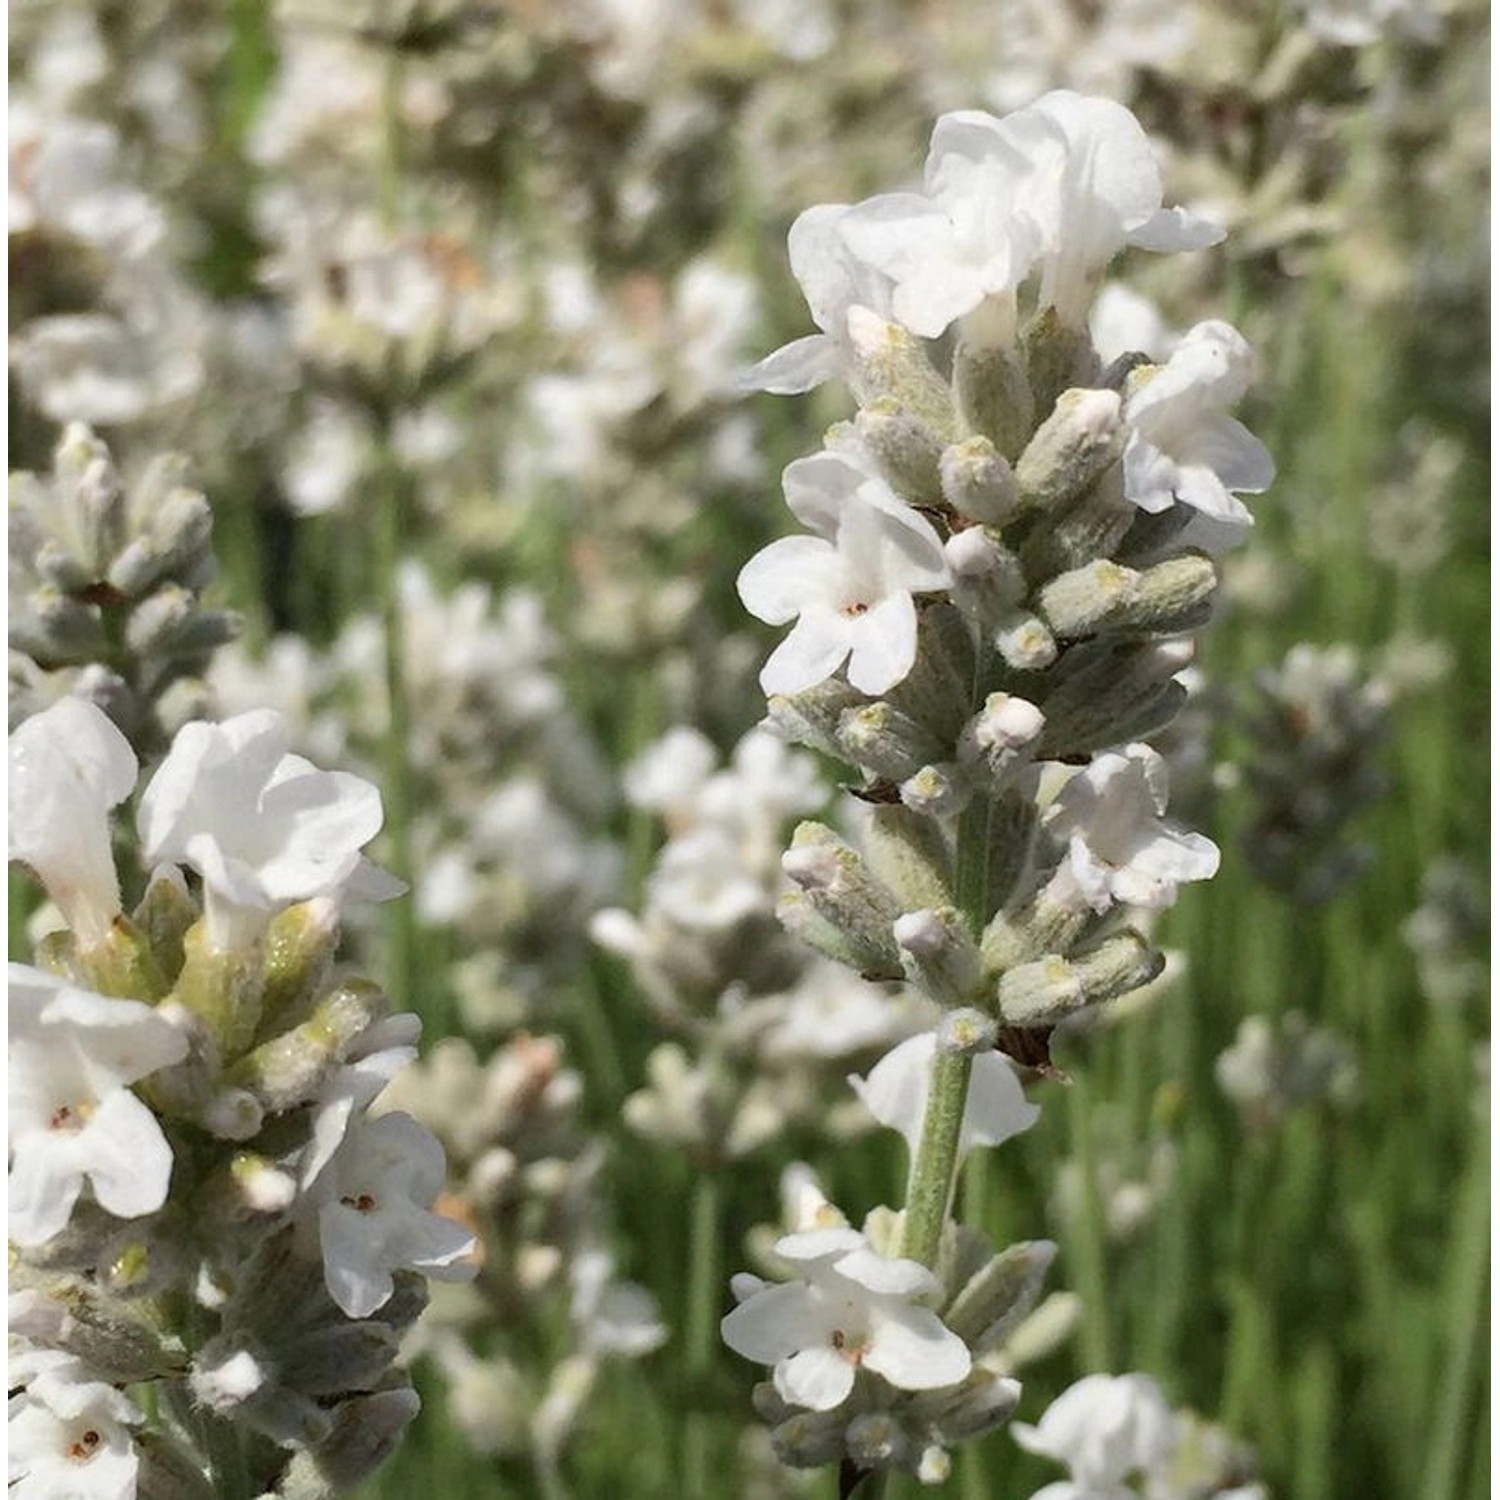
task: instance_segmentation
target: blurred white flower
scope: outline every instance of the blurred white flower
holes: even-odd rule
[[[117,1217],[135,1218],[158,1210],[167,1198],[173,1155],[154,1113],[128,1089],[129,1084],[186,1057],[188,1037],[144,1003],[97,995],[22,964],[8,966],[10,1028],[8,1058],[8,1127],[12,1160],[8,1182],[10,1236],[23,1246],[42,1244],[65,1227],[86,1179],[101,1207]]]
[[[818,535],[782,538],[761,551],[741,569],[737,586],[748,612],[770,624],[798,623],[765,664],[759,679],[767,694],[792,694],[816,685],[848,662],[848,681],[861,691],[879,695],[904,679],[916,659],[917,621],[913,594],[941,590],[952,581],[940,541],[928,522],[898,499],[883,481],[871,476],[844,455],[826,452],[791,463],[784,475],[785,495],[794,514]]]
[[[72,696],[25,720],[9,738],[9,858],[25,863],[40,879],[84,950],[104,940],[122,907],[110,836],[108,812],[134,791],[138,768],[136,758],[123,734],[98,707]]]
[[[851,1393],[860,1368],[903,1390],[932,1390],[955,1384],[967,1377],[972,1363],[968,1347],[930,1310],[915,1301],[938,1290],[937,1277],[915,1261],[880,1257],[862,1233],[848,1228],[817,1228],[795,1233],[776,1241],[774,1253],[800,1267],[800,1279],[782,1284],[767,1284],[751,1276],[736,1277],[734,1286],[742,1301],[720,1324],[725,1344],[742,1356],[772,1367],[776,1390],[786,1402],[818,1411],[833,1410]]]
[[[1166,762],[1150,746],[1140,743],[1097,755],[1059,793],[1047,820],[1052,832],[1068,842],[1068,870],[1087,903],[1102,913],[1112,902],[1160,910],[1174,903],[1179,882],[1208,879],[1218,870],[1219,849],[1204,836],[1162,820],[1168,801]]]
[[[1149,1375],[1131,1374],[1115,1377],[1096,1373],[1077,1381],[1052,1402],[1038,1424],[1011,1423],[1012,1436],[1025,1449],[1068,1465],[1074,1485],[1086,1496],[1117,1494],[1120,1482],[1132,1472],[1156,1467],[1169,1455],[1175,1434],[1175,1420],[1157,1383]],[[1078,1490],[1048,1488],[1053,1495],[1078,1494]]]

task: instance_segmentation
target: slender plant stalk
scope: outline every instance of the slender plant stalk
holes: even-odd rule
[[[716,1348],[720,1282],[722,1271],[718,1228],[722,1210],[724,1179],[722,1170],[707,1168],[700,1171],[693,1193],[687,1274],[688,1290],[686,1341],[686,1372],[691,1389],[700,1389],[713,1368]],[[707,1500],[718,1492],[712,1469],[711,1424],[706,1412],[694,1410],[686,1420],[684,1435],[684,1493],[693,1500]]]
[[[1442,1372],[1421,1492],[1429,1500],[1447,1500],[1460,1494],[1462,1450],[1479,1344],[1489,1260],[1489,1152],[1483,1139],[1477,1140],[1455,1219],[1455,1236],[1450,1251],[1447,1324]]]
[[[376,536],[376,568],[384,648],[384,673],[388,712],[382,744],[382,786],[392,874],[409,882],[413,867],[411,848],[411,793],[409,758],[410,712],[405,670],[405,643],[398,582],[405,489],[386,435],[382,435]],[[416,931],[414,903],[409,899],[387,903],[387,933],[390,951],[387,973],[389,992],[395,1010],[413,1008]]]
[[[1069,1247],[1082,1302],[1082,1317],[1079,1332],[1084,1368],[1091,1372],[1108,1372],[1111,1368],[1106,1239],[1103,1206],[1098,1177],[1098,1167],[1090,1119],[1088,1085],[1076,1077],[1067,1090],[1069,1130],[1074,1160],[1079,1172],[1079,1193],[1076,1218],[1070,1237]]]
[[[932,1268],[936,1263],[953,1184],[960,1132],[973,1060],[969,1054],[938,1051],[934,1055],[931,1081],[919,1148],[909,1177],[901,1254]]]

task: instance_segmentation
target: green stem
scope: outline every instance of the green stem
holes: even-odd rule
[[[901,1256],[935,1267],[953,1185],[960,1134],[972,1064],[972,1055],[939,1050],[934,1054],[929,1092],[919,1146],[908,1183]]]
[[[718,1230],[722,1211],[723,1175],[712,1167],[701,1168],[694,1190],[690,1224],[685,1368],[691,1390],[700,1392],[709,1377],[715,1363],[722,1266]],[[710,1419],[703,1411],[692,1411],[684,1427],[685,1493],[694,1500],[705,1500],[717,1490],[713,1474]]]
[[[1107,1372],[1112,1368],[1106,1269],[1107,1257],[1103,1206],[1098,1179],[1098,1167],[1090,1118],[1088,1086],[1076,1076],[1067,1090],[1069,1127],[1073,1154],[1079,1177],[1077,1216],[1069,1238],[1070,1257],[1082,1302],[1082,1318],[1079,1333],[1084,1367],[1087,1372]]]
[[[1443,1374],[1431,1429],[1433,1434],[1420,1493],[1429,1500],[1447,1500],[1458,1495],[1464,1432],[1468,1417],[1479,1343],[1489,1257],[1489,1164],[1485,1142],[1477,1140],[1455,1221],[1456,1234],[1450,1256],[1448,1321]]]
[[[384,646],[384,673],[388,712],[382,746],[382,784],[391,873],[408,882],[412,875],[410,769],[408,755],[410,713],[405,670],[405,641],[398,580],[400,560],[404,487],[387,435],[382,433],[377,524],[375,528],[376,567]],[[410,1009],[414,989],[415,907],[410,896],[387,904],[388,988],[395,1011]]]

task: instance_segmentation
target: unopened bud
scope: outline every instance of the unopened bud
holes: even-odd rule
[[[1112,621],[1133,603],[1138,596],[1141,574],[1106,559],[1101,559],[1060,575],[1043,587],[1039,597],[1040,613],[1056,638],[1065,642],[1093,634],[1103,622]]]
[[[942,502],[943,494],[939,471],[939,458],[944,449],[927,423],[914,413],[904,409],[891,397],[881,397],[865,406],[855,417],[854,427],[865,446],[875,459],[882,474],[895,492],[913,505],[934,506]]]
[[[903,966],[912,983],[945,1008],[963,1007],[975,996],[980,980],[979,955],[960,913],[951,907],[905,913],[893,925],[893,935],[901,950]],[[970,1051],[968,1046],[954,1046],[947,1050]]]
[[[1018,561],[999,541],[998,536],[977,525],[956,533],[944,544],[944,553],[953,577],[952,595],[957,607],[983,631],[989,631],[1013,611],[1024,595],[1026,586]]]
[[[842,716],[851,709],[864,705],[867,701],[864,696],[841,679],[830,678],[815,686],[792,696],[774,695],[768,702],[767,722],[772,729],[790,743],[808,746],[836,759],[843,759],[845,754],[837,739],[837,732]]]
[[[1084,492],[1119,457],[1125,443],[1119,394],[1104,390],[1076,389],[1064,391],[1047,420],[1038,428],[1016,465],[1023,509],[1046,511]]]
[[[1042,959],[1016,966],[1001,976],[997,988],[997,1001],[1000,1017],[1006,1024],[1019,1027],[1045,1027],[1054,1025],[1087,1003],[1087,995],[1082,978],[1068,961],[1059,955],[1050,955]]]
[[[783,857],[783,870],[804,889],[808,903],[826,921],[837,929],[860,958],[856,966],[861,972],[900,973],[899,957],[890,927],[903,908],[892,891],[871,873],[856,851],[824,825],[805,821],[795,830],[791,847]]]
[[[944,1314],[946,1324],[978,1353],[1001,1342],[1035,1304],[1043,1282],[1058,1250],[1050,1240],[1016,1243],[991,1259],[969,1279]]]
[[[988,769],[994,786],[998,788],[1017,768],[1030,762],[1031,748],[1039,738],[1046,721],[1041,710],[1024,698],[997,691],[988,696],[982,709],[965,727],[959,742],[960,755],[966,760],[978,761]]]
[[[885,780],[900,782],[940,755],[943,748],[935,735],[883,699],[846,711],[839,719],[837,740],[844,757]]]
[[[863,402],[889,397],[897,407],[924,421],[942,444],[957,438],[949,386],[938,374],[921,342],[900,325],[885,320],[866,307],[855,305],[848,310],[846,323],[856,364],[854,381]]]
[[[1019,485],[1011,466],[989,438],[976,434],[943,450],[939,460],[939,473],[942,497],[957,514],[972,522],[1000,528],[1010,519],[1019,501]]]
[[[901,784],[899,790],[902,803],[913,811],[929,819],[942,820],[957,816],[969,802],[974,792],[973,779],[955,764],[932,764],[924,767]]]
[[[993,638],[996,649],[1007,665],[1018,671],[1041,671],[1052,665],[1058,654],[1057,642],[1045,623],[1035,615],[1018,610],[1001,620],[997,626]]]
[[[1014,349],[1003,343],[962,338],[955,352],[953,371],[954,394],[964,423],[970,432],[988,439],[1001,456],[1012,462],[1025,443],[1033,425],[1036,411],[1032,389],[1021,361]]]
[[[938,824],[900,803],[875,807],[866,831],[865,844],[870,867],[894,895],[902,910],[945,905],[953,900],[951,850]]]

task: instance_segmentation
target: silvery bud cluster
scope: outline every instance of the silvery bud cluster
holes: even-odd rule
[[[1347,826],[1381,797],[1389,781],[1381,763],[1381,750],[1391,731],[1391,692],[1381,679],[1365,673],[1352,647],[1321,647],[1303,643],[1293,647],[1280,665],[1258,674],[1256,700],[1245,718],[1253,746],[1243,773],[1255,803],[1242,841],[1248,863],[1263,881],[1302,903],[1329,901],[1363,871],[1372,851],[1347,838]]]
[[[1000,119],[974,110],[944,115],[935,125],[921,190],[808,209],[791,227],[789,257],[819,331],[767,356],[746,383],[793,394],[842,374],[860,410],[783,473],[785,501],[804,531],[766,546],[739,573],[741,602],[765,624],[791,627],[760,672],[775,730],[855,767],[860,819],[802,822],[783,858],[782,921],[806,943],[870,981],[902,984],[940,1009],[937,1028],[903,1042],[854,1087],[874,1116],[906,1136],[911,1162],[905,1206],[892,1233],[822,1222],[776,1242],[791,1282],[742,1281],[722,1335],[734,1350],[773,1368],[756,1399],[778,1452],[795,1465],[840,1464],[846,1494],[864,1471],[898,1469],[940,1482],[951,1444],[1007,1420],[1019,1391],[982,1361],[995,1329],[976,1309],[1015,1246],[960,1287],[947,1280],[958,1230],[949,1216],[959,1160],[970,1147],[1003,1142],[1035,1119],[1013,1067],[1050,1069],[1049,1036],[1089,1007],[1142,990],[1165,966],[1140,920],[1173,905],[1181,883],[1209,878],[1219,865],[1214,844],[1169,820],[1166,762],[1148,740],[1171,721],[1219,580],[1214,556],[1242,539],[1252,520],[1239,496],[1265,490],[1274,472],[1267,449],[1227,411],[1248,390],[1254,361],[1246,341],[1225,322],[1200,322],[1161,363],[1129,354],[1106,365],[1092,345],[1087,316],[1107,265],[1127,247],[1161,251],[1204,249],[1223,233],[1184,209],[1167,207],[1149,140],[1128,110],[1061,90]]]
[[[447,1384],[451,1417],[479,1453],[518,1453],[549,1462],[559,1454],[586,1411],[587,1398],[607,1360],[645,1356],[668,1337],[654,1300],[644,1288],[616,1276],[610,1251],[602,1143],[589,1135],[581,1118],[585,1080],[563,1064],[562,1044],[554,1038],[519,1033],[481,1062],[468,1041],[450,1036],[392,1081],[379,1108],[406,1110],[432,1129],[444,1147],[449,1172],[443,1207],[475,1232],[477,1272],[472,1283],[439,1289],[412,1349],[426,1355]],[[523,1372],[538,1345],[553,1351],[543,1384]]]
[[[370,784],[287,753],[287,726],[269,711],[184,726],[135,802],[145,879],[115,865],[111,811],[136,792],[138,761],[119,729],[94,705],[70,696],[22,723],[10,738],[10,855],[40,881],[63,921],[37,943],[38,966],[10,965],[9,1227],[13,1286],[24,1294],[18,1390],[11,1407],[12,1472],[88,1465],[88,1495],[277,1496],[311,1500],[353,1489],[387,1456],[419,1403],[395,1360],[399,1343],[426,1303],[426,1282],[470,1277],[473,1234],[433,1208],[445,1176],[441,1145],[407,1113],[370,1114],[369,1104],[415,1053],[419,1021],[392,1011],[379,986],[344,969],[336,957],[344,902],[392,897],[401,889],[360,853],[381,826],[380,794]],[[145,891],[127,906],[121,880]]]
[[[104,443],[81,423],[71,423],[58,442],[50,475],[17,472],[10,475],[10,619],[11,723],[68,692],[100,705],[136,745],[155,752],[202,698],[201,678],[216,648],[235,636],[239,622],[228,612],[203,607],[202,595],[214,576],[211,511],[203,495],[188,483],[185,458],[170,454],[157,456],[130,480],[120,473]]]
[[[1160,251],[1210,246],[1222,233],[1183,210],[1162,208],[1160,178],[1141,127],[1118,105],[1061,91],[1001,119],[971,111],[942,117],[934,131],[923,191],[807,210],[791,230],[791,260],[821,331],[764,359],[750,378],[770,391],[798,391],[842,373],[860,403],[856,420],[832,429],[823,452],[794,462],[783,476],[787,505],[809,533],[778,540],[746,564],[738,584],[747,609],[770,624],[794,624],[761,673],[776,729],[859,768],[858,796],[875,805],[864,840],[852,842],[818,824],[800,828],[785,867],[797,889],[783,915],[799,936],[872,978],[909,978],[945,1005],[977,1005],[1010,1030],[1044,1034],[1078,1009],[1123,994],[1155,977],[1161,958],[1130,924],[1129,910],[1170,906],[1181,882],[1207,878],[1218,864],[1213,845],[1167,820],[1166,764],[1148,741],[1168,725],[1187,694],[1180,681],[1219,583],[1214,556],[1242,539],[1252,520],[1238,496],[1266,489],[1273,471],[1266,449],[1226,411],[1249,387],[1253,361],[1246,342],[1224,322],[1199,323],[1161,364],[1137,355],[1105,365],[1091,345],[1085,317],[1106,265],[1127,245]],[[921,911],[950,914],[952,952],[919,956],[896,941],[891,924]],[[1107,157],[1136,174],[1128,186],[1099,165]]]

